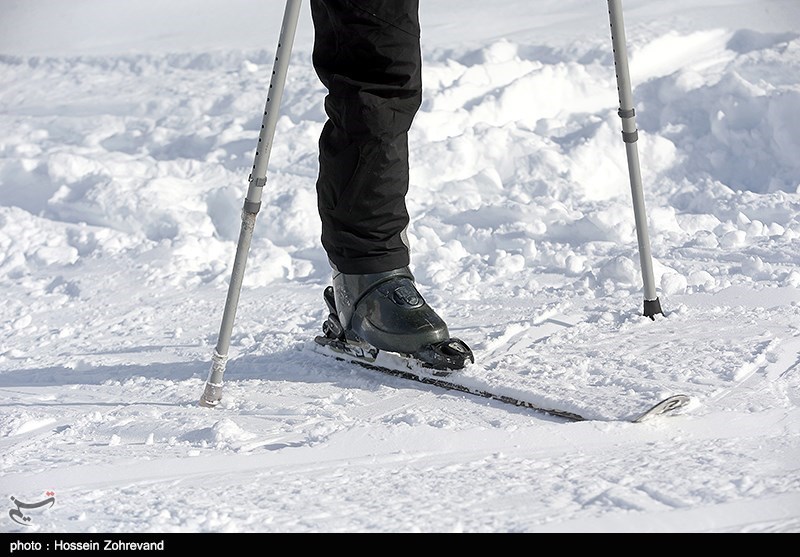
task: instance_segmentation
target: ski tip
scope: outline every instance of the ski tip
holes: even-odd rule
[[[656,404],[633,420],[634,423],[640,423],[651,418],[668,414],[673,414],[677,411],[690,405],[692,399],[688,395],[676,394],[665,399]]]

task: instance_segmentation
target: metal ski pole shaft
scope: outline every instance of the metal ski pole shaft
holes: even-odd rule
[[[223,375],[225,370],[233,327],[257,213],[260,209],[263,188],[266,184],[266,174],[290,58],[299,16],[302,0],[287,0],[285,9],[259,137],[252,171],[249,177],[249,185],[242,213],[242,223],[217,344],[212,357],[211,369],[200,402],[200,406],[213,407],[220,402],[222,394]]]
[[[644,315],[654,320],[654,316],[663,312],[656,291],[641,176],[637,144],[638,132],[636,125],[628,63],[625,31],[621,4],[621,0],[607,0],[609,12],[613,50],[620,106],[618,113],[622,121],[622,135],[626,150],[634,212],[644,290]]]

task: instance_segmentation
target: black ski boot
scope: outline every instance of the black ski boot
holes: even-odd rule
[[[322,327],[327,338],[342,341],[354,346],[362,342],[376,349],[393,352],[412,357],[425,367],[445,372],[462,369],[468,361],[474,362],[473,353],[463,341],[450,337],[446,324],[425,301],[416,288],[413,275],[407,267],[402,269],[372,274],[352,275],[334,272],[332,286],[325,289],[325,300],[330,312],[329,318]]]

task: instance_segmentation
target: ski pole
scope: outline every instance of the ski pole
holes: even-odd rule
[[[298,20],[302,0],[287,0],[285,9],[259,137],[253,166],[249,179],[249,185],[242,213],[242,223],[217,344],[212,357],[211,369],[200,402],[200,406],[213,407],[220,402],[222,394],[223,375],[225,370],[233,327],[247,259],[255,224],[256,216],[260,209],[263,188],[266,184],[266,174],[290,57]]]
[[[640,262],[644,288],[644,308],[643,315],[653,320],[655,315],[663,312],[656,292],[642,184],[637,146],[638,134],[635,119],[635,112],[633,104],[621,0],[607,0],[609,12],[613,50],[620,106],[618,113],[622,121],[622,135],[626,150],[638,243]]]

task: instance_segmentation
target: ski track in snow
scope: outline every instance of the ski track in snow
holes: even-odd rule
[[[612,62],[605,36],[566,45],[514,34],[479,45],[438,45],[425,51],[425,98],[411,134],[410,236],[413,269],[426,299],[475,350],[477,361],[466,374],[494,390],[590,415],[591,421],[575,423],[494,402],[383,376],[320,357],[307,349],[326,315],[321,293],[329,278],[315,207],[316,142],[324,121],[322,88],[311,67],[309,44],[299,44],[294,53],[236,321],[221,408],[198,408],[222,314],[243,199],[274,55],[270,49],[0,57],[0,308],[0,492],[30,501],[52,488],[59,502],[24,531],[511,532],[586,531],[800,532],[800,161],[800,32],[726,27],[668,29],[642,22],[630,28],[630,55],[656,280],[665,314],[652,321],[640,316],[642,286]],[[680,415],[635,425],[616,419],[677,391],[692,396],[693,405]],[[2,531],[24,530],[6,519]],[[709,14],[724,9],[707,0]]]

